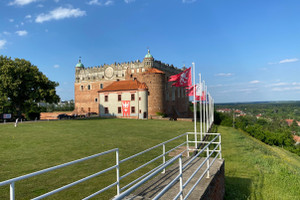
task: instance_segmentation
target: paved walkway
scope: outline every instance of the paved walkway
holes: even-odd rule
[[[126,198],[127,200],[131,199],[132,200],[138,200],[142,199],[146,200],[154,198],[165,186],[179,174],[179,165],[176,161],[169,169],[167,169],[165,174],[160,174],[154,178],[143,185]],[[200,182],[191,194],[188,199],[200,199],[206,189],[210,183],[213,177],[217,172],[220,168],[224,160],[217,158],[212,166],[210,170],[210,178],[206,178],[206,173]],[[183,171],[183,185],[187,180],[197,168],[202,163],[205,158],[197,158],[187,167]],[[177,181],[175,185],[160,198],[167,200],[172,199],[176,196],[179,191],[179,181]],[[186,187],[184,190],[184,194],[185,196],[203,173],[206,168],[206,162],[201,169],[200,169],[196,175]],[[187,158],[183,158],[183,166],[188,161],[191,157]],[[210,158],[210,163],[212,160]]]

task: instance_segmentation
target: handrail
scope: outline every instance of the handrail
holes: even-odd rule
[[[96,154],[83,158],[75,160],[70,162],[55,166],[42,170],[28,174],[14,178],[1,182],[0,181],[0,186],[6,185],[11,183],[14,182],[29,178],[33,176],[35,176],[41,174],[58,169],[64,167],[80,162],[87,160],[103,155],[113,152],[118,150],[118,148],[116,148],[100,153]]]
[[[175,157],[169,160],[164,164],[161,166],[156,170],[145,178],[140,181],[133,186],[128,189],[127,190],[123,192],[119,195],[113,198],[113,200],[118,200],[122,199],[128,195],[133,191],[143,184],[144,183],[156,175],[165,168],[172,164],[174,162],[181,156],[183,156],[180,154]]]
[[[163,145],[164,144],[168,143],[174,140],[186,135],[188,133],[183,133],[185,134],[182,134],[178,136],[168,140],[152,147],[140,152],[126,158],[120,161],[120,164],[135,157],[147,152]]]
[[[15,190],[14,183],[28,178],[42,174],[48,172],[58,169],[81,162],[107,154],[113,152],[117,152],[120,150],[117,148],[106,151],[86,157],[69,162],[59,165],[48,168],[41,170],[28,174],[10,179],[5,181],[0,182],[0,186],[2,186],[10,184],[10,199],[13,200],[15,199]],[[105,169],[101,171],[84,178],[69,184],[40,196],[33,199],[40,199],[53,194],[67,188],[82,182],[99,175],[113,169],[118,167],[118,164],[113,166]],[[117,186],[120,183],[116,182]]]

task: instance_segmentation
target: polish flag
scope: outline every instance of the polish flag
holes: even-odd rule
[[[192,84],[191,81],[191,67],[182,72],[178,74],[171,76],[170,77],[168,81],[168,82],[177,81],[171,85],[173,86],[178,87],[183,87],[190,86]]]

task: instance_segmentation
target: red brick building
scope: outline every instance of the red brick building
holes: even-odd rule
[[[134,62],[120,63],[116,63],[109,65],[106,64],[99,66],[85,68],[81,61],[76,65],[75,80],[75,108],[74,112],[78,114],[85,114],[89,112],[95,112],[102,116],[101,111],[104,108],[103,95],[105,91],[109,95],[121,93],[125,95],[125,91],[136,92],[142,88],[135,88],[135,89],[128,87],[124,89],[120,89],[128,83],[146,86],[143,90],[147,91],[147,101],[145,101],[147,105],[147,111],[146,115],[156,115],[158,112],[170,115],[176,115],[182,117],[187,116],[189,112],[189,99],[186,95],[185,89],[183,88],[172,87],[172,83],[168,82],[170,76],[181,72],[185,69],[180,69],[176,68],[172,65],[165,64],[160,61],[155,60],[148,49],[148,55],[147,53],[142,62],[138,60]],[[109,105],[114,111],[114,115],[119,104],[114,108]],[[108,88],[115,88],[112,90]],[[138,113],[141,110],[137,110]]]

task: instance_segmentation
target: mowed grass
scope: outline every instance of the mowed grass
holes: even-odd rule
[[[282,148],[269,146],[251,137],[245,133],[229,127],[219,127],[219,132],[222,133],[222,151],[225,162],[225,180],[226,192],[225,199],[231,200],[250,199],[266,199],[283,200],[300,199],[300,157],[287,151]]]
[[[59,121],[23,123],[16,128],[12,124],[0,125],[0,181],[12,178],[84,157],[115,148],[120,148],[120,160],[188,131],[193,131],[193,122],[180,122],[152,120],[98,119],[91,120],[65,120]],[[225,173],[226,199],[300,199],[300,157],[290,153],[280,148],[268,146],[235,129],[224,127],[219,127],[219,131],[222,135],[222,153],[225,160]],[[64,168],[16,183],[16,199],[29,199],[50,191],[69,183],[80,179],[115,164],[115,154],[109,155]],[[45,199],[81,199],[116,181],[115,169],[112,171],[59,193]],[[159,148],[134,160],[121,164],[121,176],[129,170],[137,167],[154,157],[162,153],[163,149]],[[115,195],[116,191],[115,187],[94,199],[109,199]],[[9,186],[1,186],[0,191],[0,199],[9,199]],[[155,165],[155,164],[136,173],[129,179],[122,179],[121,186],[145,172]],[[183,137],[181,140],[175,141],[172,145],[178,144],[184,141]],[[161,158],[157,163],[161,163]]]
[[[2,181],[50,167],[84,157],[115,148],[119,148],[121,160],[134,154],[193,129],[193,124],[190,122],[181,122],[149,120],[103,119],[92,119],[90,120],[67,120],[43,122],[21,123],[16,129],[12,124],[0,125],[0,181]],[[50,191],[69,183],[78,180],[115,164],[115,153],[111,154],[79,164],[61,169],[16,183],[16,199],[29,199]],[[116,172],[113,170],[110,172],[66,190],[50,197],[49,199],[80,199],[89,195],[116,181]],[[152,158],[156,155],[162,154],[162,147],[149,153],[132,160],[121,165],[121,175],[139,166]],[[0,189],[0,199],[8,199],[9,191],[9,186],[2,186]],[[109,199],[117,193],[115,187],[99,197],[102,199]],[[122,180],[123,184],[147,171],[151,166],[132,175],[131,178]],[[185,137],[180,140],[183,142]],[[156,162],[162,162],[162,159]]]

